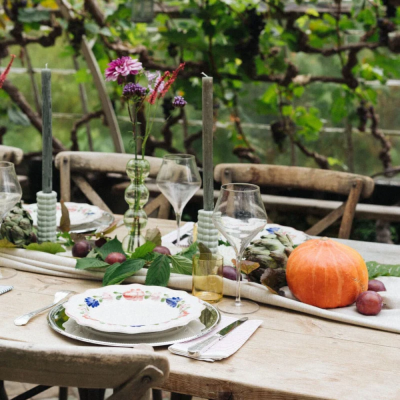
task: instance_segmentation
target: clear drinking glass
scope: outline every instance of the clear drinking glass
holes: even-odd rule
[[[259,187],[251,184],[237,183],[227,184],[222,186],[218,200],[213,213],[213,221],[216,227],[222,234],[235,250],[236,256],[237,284],[236,282],[236,300],[225,300],[218,304],[218,308],[224,312],[236,314],[246,314],[256,312],[259,308],[258,304],[247,300],[242,301],[240,297],[240,281],[241,271],[240,266],[244,250],[258,233],[262,231],[267,222],[267,215],[261,197]]]
[[[9,162],[0,161],[0,226],[2,221],[5,216],[20,200],[22,196],[22,191],[15,171],[14,164]],[[11,277],[15,275],[16,271],[12,269],[0,267],[0,279],[6,279]]]
[[[177,223],[177,239],[176,246],[180,247],[180,223],[183,210],[187,203],[201,186],[201,178],[193,155],[185,154],[170,154],[163,157],[163,161],[157,177],[156,182],[160,190],[171,204],[175,211]]]
[[[202,300],[212,304],[220,301],[223,296],[223,257],[218,254],[203,253],[201,254],[195,254],[192,258],[193,262],[192,283],[192,294]]]

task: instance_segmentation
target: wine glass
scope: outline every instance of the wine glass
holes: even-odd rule
[[[1,161],[0,164],[0,227],[2,221],[5,216],[20,200],[22,196],[22,191],[15,171],[14,164],[10,162]],[[0,279],[6,279],[11,277],[15,275],[16,271],[12,269],[0,267]]]
[[[156,182],[160,190],[171,204],[175,211],[177,223],[177,237],[176,246],[180,247],[180,225],[182,212],[187,203],[201,186],[201,178],[193,155],[185,154],[170,154],[164,156],[162,164],[156,180]]]
[[[234,314],[248,314],[257,311],[259,308],[258,304],[251,301],[242,301],[240,297],[241,260],[245,249],[256,235],[263,230],[267,222],[267,215],[261,197],[259,187],[251,184],[237,183],[222,185],[218,200],[213,213],[213,222],[216,227],[231,245],[234,249],[236,254],[236,268],[237,272],[236,295],[236,300],[226,300],[218,304],[218,307],[221,311]]]

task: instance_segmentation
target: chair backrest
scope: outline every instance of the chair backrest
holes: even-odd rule
[[[245,164],[220,164],[215,167],[214,174],[215,180],[223,184],[239,182],[244,183],[253,183],[262,186],[267,186],[295,188],[334,193],[348,196],[347,200],[337,209],[333,211],[308,230],[307,233],[311,235],[317,235],[327,228],[338,219],[342,217],[339,233],[339,238],[348,238],[350,235],[351,228],[355,213],[355,209],[360,197],[368,198],[372,193],[374,189],[374,181],[370,178],[365,176],[335,171],[300,167],[279,166],[275,165]]]
[[[20,164],[23,158],[23,152],[21,149],[14,147],[0,145],[0,161],[8,161],[13,163],[16,165]]]
[[[129,154],[90,152],[82,152],[67,151],[59,153],[56,157],[55,162],[56,167],[60,170],[60,179],[61,199],[67,201],[71,201],[71,178],[90,201],[101,208],[111,212],[109,208],[89,184],[85,178],[77,174],[88,172],[115,173],[126,174],[126,165],[133,156]],[[145,212],[149,215],[158,208],[158,218],[168,218],[170,207],[168,200],[161,194],[145,207]],[[162,159],[160,158],[145,156],[146,160],[150,162],[150,172],[149,177],[155,178],[157,175],[162,163]]]
[[[94,389],[102,389],[111,388],[116,389],[110,399],[114,400],[143,399],[148,397],[149,390],[153,387],[159,387],[169,375],[169,363],[166,357],[151,351],[139,350],[128,348],[73,346],[67,344],[63,347],[57,346],[50,346],[0,340],[0,380],[4,380],[50,386],[71,387]]]

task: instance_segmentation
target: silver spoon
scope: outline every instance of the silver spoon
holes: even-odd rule
[[[49,309],[56,305],[69,295],[69,294],[74,293],[73,291],[69,291],[63,290],[65,291],[60,291],[55,293],[54,300],[52,304],[42,308],[23,315],[18,317],[14,320],[14,324],[18,326],[22,326],[27,324],[28,323],[30,319],[44,311]]]

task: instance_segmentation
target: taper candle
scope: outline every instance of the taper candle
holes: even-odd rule
[[[204,211],[212,211],[214,208],[214,190],[213,167],[213,78],[206,76],[202,78],[202,116],[203,130],[202,134],[203,148],[203,187]]]
[[[51,70],[47,68],[47,63],[46,68],[41,70],[42,90],[42,118],[43,122],[42,135],[42,189],[43,193],[52,193],[52,110],[51,87]]]

